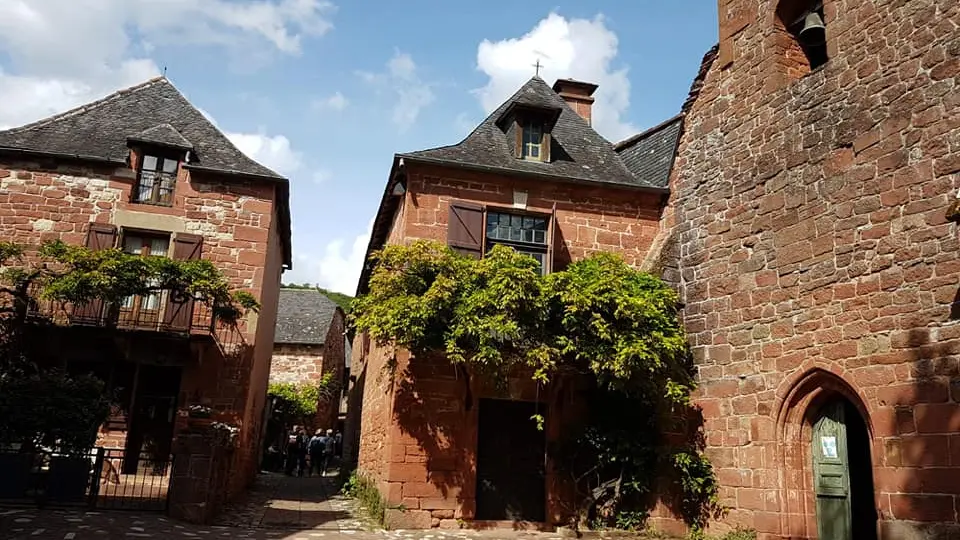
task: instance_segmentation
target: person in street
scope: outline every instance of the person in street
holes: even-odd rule
[[[325,476],[331,462],[332,462],[336,446],[336,444],[332,429],[327,429],[324,441],[322,469],[322,475]]]
[[[334,432],[335,448],[335,455],[338,459],[342,457],[342,436],[338,429],[337,431]]]
[[[287,439],[284,472],[287,476],[292,476],[294,470],[297,464],[299,457],[298,438],[295,432],[291,432]]]
[[[317,470],[318,474],[322,476],[324,472],[323,468],[323,455],[326,444],[326,438],[322,429],[317,429],[314,435],[310,440],[308,444],[308,448],[310,456],[310,463],[308,475],[312,475],[315,468]]]
[[[298,452],[297,457],[297,476],[302,477],[307,467],[307,462],[309,438],[308,437],[305,430],[301,427],[297,435],[297,448]]]

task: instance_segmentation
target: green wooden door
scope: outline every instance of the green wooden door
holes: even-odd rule
[[[814,425],[813,441],[814,484],[817,503],[817,515],[819,540],[853,540],[849,466],[847,444],[847,432],[845,423],[843,403],[838,402],[830,404],[824,408],[819,419]]]

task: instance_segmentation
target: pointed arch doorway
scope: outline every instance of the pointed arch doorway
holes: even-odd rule
[[[866,426],[858,410],[846,399],[839,395],[835,395],[822,405],[812,418],[812,440],[813,484],[816,501],[816,519],[819,540],[876,540],[876,517],[870,448],[870,440]]]
[[[782,500],[788,501],[788,509],[781,522],[781,533],[789,537],[823,540],[877,540],[877,517],[871,452],[872,438],[869,417],[864,402],[854,388],[840,376],[819,367],[785,381],[777,419],[781,466],[785,483],[782,489]]]

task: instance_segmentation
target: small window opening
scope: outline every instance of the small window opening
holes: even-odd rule
[[[179,161],[168,157],[161,157],[144,153],[141,160],[137,186],[134,191],[134,202],[168,205],[172,204]]]
[[[797,1],[783,0],[778,10],[778,17],[781,25],[779,37],[780,60],[790,80],[795,80],[826,64],[829,59],[827,48],[826,32],[827,26],[822,2]]]
[[[541,125],[533,122],[527,122],[522,125],[522,135],[521,158],[526,159],[539,161],[543,161],[543,153],[542,149],[543,139],[543,130]]]

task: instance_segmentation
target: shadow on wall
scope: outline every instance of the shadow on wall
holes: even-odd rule
[[[400,477],[428,482],[434,486],[444,498],[454,498],[460,502],[473,496],[474,485],[468,485],[466,471],[472,470],[475,465],[466,449],[474,447],[471,420],[474,404],[469,378],[465,370],[456,368],[443,358],[413,357],[393,380],[395,397],[394,416],[402,432],[401,440],[395,442],[404,448]],[[400,455],[389,456],[395,463],[401,461]]]
[[[878,389],[878,406],[894,407],[895,413],[892,423],[875,446],[874,467],[883,467],[878,483],[889,493],[889,507],[880,500],[881,538],[907,537],[920,533],[931,539],[960,538],[960,524],[953,508],[960,499],[960,321],[953,320],[938,327],[913,328],[907,334],[905,343],[893,343],[895,354],[897,346],[906,347],[912,361],[894,367],[897,383]]]

